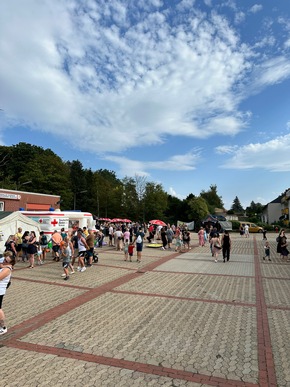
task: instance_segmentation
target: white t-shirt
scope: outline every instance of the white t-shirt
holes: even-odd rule
[[[12,269],[8,268],[10,270],[10,274],[1,280],[0,281],[0,295],[5,295],[7,287],[8,282],[9,283],[11,276],[11,270]],[[1,272],[5,269],[3,267],[1,270],[0,268],[0,272]]]

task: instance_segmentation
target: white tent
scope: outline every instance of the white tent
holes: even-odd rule
[[[35,231],[37,238],[39,237],[39,233],[41,230],[39,224],[33,220],[24,215],[21,212],[18,211],[14,212],[0,212],[0,253],[3,253],[5,249],[5,243],[9,236],[17,233],[17,229],[21,226],[23,233],[26,231]]]

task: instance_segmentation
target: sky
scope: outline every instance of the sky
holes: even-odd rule
[[[0,3],[0,145],[10,146],[23,142],[51,149],[65,161],[80,160],[85,168],[114,170],[118,178],[144,176],[148,181],[162,184],[164,191],[183,200],[191,193],[197,196],[215,184],[226,209],[230,209],[236,196],[245,208],[252,202],[267,204],[289,188],[290,156],[290,0],[261,1],[239,0],[65,0],[10,0]]]

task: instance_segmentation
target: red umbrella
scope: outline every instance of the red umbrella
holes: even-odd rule
[[[156,225],[166,226],[166,223],[161,220],[152,220],[148,222],[151,224]]]
[[[125,223],[132,223],[132,221],[128,219],[123,219],[122,221]]]
[[[109,218],[98,218],[98,220],[102,221],[106,221],[111,222],[111,219]]]
[[[123,222],[123,220],[119,218],[114,218],[110,220],[112,221],[110,222],[114,223]]]

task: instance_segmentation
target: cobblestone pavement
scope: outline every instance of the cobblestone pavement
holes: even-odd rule
[[[84,272],[71,275],[69,281],[63,281],[61,263],[54,262],[49,255],[46,264],[29,270],[26,263],[18,263],[13,273],[12,285],[7,292],[3,303],[8,329],[8,333],[0,337],[0,355],[1,363],[0,386],[100,386],[141,386],[175,386],[198,387],[217,386],[221,387],[290,386],[290,262],[282,262],[276,251],[275,234],[268,234],[271,250],[271,262],[262,260],[264,250],[262,236],[251,234],[248,239],[232,233],[233,244],[230,261],[224,263],[220,254],[218,263],[213,262],[208,245],[199,248],[196,234],[192,234],[192,249],[178,254],[174,250],[165,250],[144,247],[141,263],[124,261],[124,254],[107,247],[99,250],[100,261]]]

